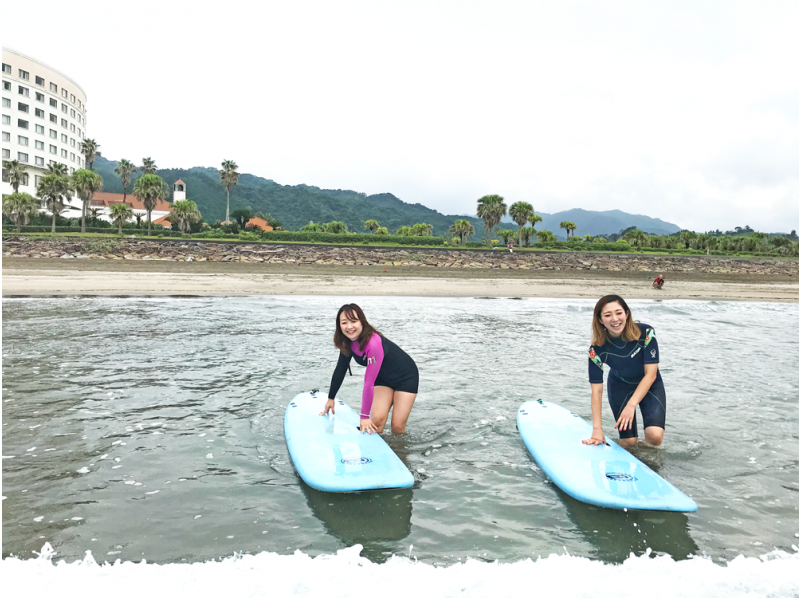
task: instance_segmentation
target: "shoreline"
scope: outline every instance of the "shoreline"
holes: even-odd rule
[[[568,271],[525,272],[504,270],[437,270],[411,266],[387,267],[269,264],[239,264],[202,262],[73,260],[17,258],[3,259],[3,298],[86,296],[171,296],[175,297],[273,295],[465,297],[508,297],[595,298],[613,293],[632,299],[750,301],[798,303],[798,281],[785,276],[751,275],[721,275],[694,273],[669,275],[664,290],[652,289],[650,272]]]

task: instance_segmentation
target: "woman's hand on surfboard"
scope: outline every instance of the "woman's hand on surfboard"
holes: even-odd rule
[[[328,399],[326,402],[325,406],[324,411],[319,414],[322,415],[326,415],[329,411],[334,414],[335,414],[335,400],[333,399]]]
[[[635,406],[627,405],[623,410],[620,416],[615,425],[615,429],[622,431],[630,429],[632,425],[632,422],[635,416]]]
[[[360,421],[360,430],[362,434],[366,431],[370,434],[374,432],[377,433],[377,429],[374,425],[369,418],[362,418]]]
[[[582,441],[583,444],[592,445],[596,445],[605,444],[605,438],[602,429],[598,430],[594,429],[591,437]]]

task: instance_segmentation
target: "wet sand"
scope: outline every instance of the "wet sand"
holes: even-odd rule
[[[195,262],[39,259],[10,257],[3,260],[3,296],[185,296],[216,295],[368,295],[593,298],[614,292],[629,298],[727,300],[798,302],[798,282],[796,278],[764,275],[675,273],[667,276],[667,283],[661,291],[651,288],[652,272],[629,272],[554,270],[525,271],[490,269],[446,269],[440,268],[267,264]]]

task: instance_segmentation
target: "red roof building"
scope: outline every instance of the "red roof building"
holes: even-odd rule
[[[108,207],[115,203],[122,203],[124,195],[123,194],[103,192],[95,192],[91,203],[92,207]],[[135,210],[146,210],[141,200],[134,195],[128,194],[124,201]],[[153,210],[155,212],[170,212],[172,204],[165,200],[157,200],[156,205]]]
[[[271,226],[264,220],[258,217],[254,217],[247,221],[245,225],[245,229],[250,228],[258,228],[263,231],[271,231],[275,229]]]

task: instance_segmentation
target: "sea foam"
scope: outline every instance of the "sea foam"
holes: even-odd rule
[[[472,560],[447,566],[435,566],[396,556],[379,565],[361,556],[361,544],[331,554],[311,557],[298,550],[292,556],[266,552],[253,555],[236,555],[216,561],[191,564],[158,564],[126,562],[99,565],[88,550],[83,561],[53,563],[54,550],[46,543],[38,558],[27,560],[10,557],[3,560],[0,568],[5,586],[16,595],[47,595],[56,590],[60,597],[135,596],[189,595],[194,598],[208,596],[285,596],[374,598],[377,594],[384,598],[416,596],[490,597],[533,596],[554,589],[559,597],[593,597],[613,594],[616,598],[647,597],[778,597],[798,595],[798,554],[774,551],[759,558],[739,556],[724,564],[716,564],[704,556],[676,562],[669,556],[632,555],[620,565],[563,554],[506,563]]]

